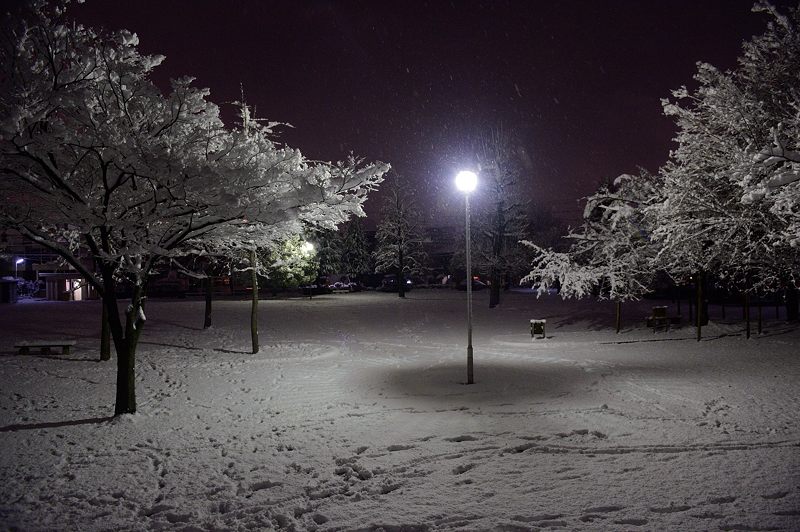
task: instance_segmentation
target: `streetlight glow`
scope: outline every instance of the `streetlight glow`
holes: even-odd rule
[[[477,186],[478,179],[476,174],[471,171],[465,170],[459,172],[456,177],[455,180],[456,187],[461,191],[467,193],[474,191]]]
[[[302,250],[306,255],[310,254],[314,251],[314,247],[313,243],[306,241],[302,244]]]
[[[25,258],[18,258],[15,262],[15,278],[18,278],[18,266],[23,263],[25,262]]]

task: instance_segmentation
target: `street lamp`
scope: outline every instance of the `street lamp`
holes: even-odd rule
[[[465,227],[466,245],[467,317],[467,384],[474,384],[473,369],[472,323],[472,281],[471,264],[470,241],[470,219],[469,194],[474,191],[477,185],[477,176],[474,172],[468,171],[460,171],[455,178],[455,184],[458,189],[464,193],[465,201]]]
[[[315,249],[314,244],[308,241],[304,241],[301,246],[301,252],[306,258],[312,255]],[[309,295],[309,299],[313,299],[313,292],[316,281],[316,278],[313,282],[308,285]]]
[[[24,258],[18,258],[15,262],[15,278],[18,278],[18,266],[26,261],[25,260]]]

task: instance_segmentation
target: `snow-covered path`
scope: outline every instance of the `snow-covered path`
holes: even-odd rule
[[[713,323],[699,344],[689,328],[654,334],[639,323],[653,301],[625,308],[631,326],[617,336],[610,328],[613,310],[610,304],[537,300],[528,293],[508,293],[499,309],[486,309],[486,293],[475,293],[475,385],[465,386],[464,292],[416,290],[404,301],[391,294],[367,293],[260,302],[261,353],[249,354],[249,302],[216,301],[213,328],[202,331],[202,301],[151,301],[138,360],[139,413],[112,420],[115,362],[97,364],[98,302],[29,302],[0,308],[0,525],[28,530],[252,530],[441,530],[632,529],[655,530],[800,530],[800,395],[800,330],[769,320],[763,335],[745,341],[739,324]],[[79,343],[70,356],[18,356],[11,347],[16,340],[47,336],[76,338]],[[548,318],[548,340],[530,340],[529,318]]]

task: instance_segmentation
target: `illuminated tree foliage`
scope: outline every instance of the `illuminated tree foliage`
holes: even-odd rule
[[[165,58],[139,54],[135,33],[98,31],[63,19],[63,9],[38,2],[20,16],[19,12],[4,19],[0,62],[0,224],[11,226],[41,245],[59,254],[91,283],[103,297],[118,361],[116,414],[135,412],[135,351],[146,318],[144,294],[149,275],[158,260],[187,253],[191,243],[216,238],[215,247],[242,245],[254,247],[299,232],[303,223],[333,226],[353,213],[362,214],[361,203],[387,169],[387,165],[308,163],[296,149],[277,146],[271,139],[271,125],[252,125],[248,131],[223,125],[217,106],[207,100],[208,91],[194,87],[191,78],[173,79],[170,91],[165,95],[151,82],[151,73]],[[126,310],[120,314],[115,288],[123,280],[133,285],[133,296]]]

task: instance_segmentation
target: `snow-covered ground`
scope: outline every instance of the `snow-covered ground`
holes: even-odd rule
[[[98,302],[25,302],[0,307],[0,526],[25,530],[537,530],[800,530],[800,330],[775,320],[774,307],[765,308],[765,334],[745,340],[741,323],[723,323],[716,307],[701,343],[689,327],[655,334],[641,323],[653,301],[626,306],[627,328],[614,335],[612,304],[536,298],[526,293],[507,293],[500,308],[488,310],[486,292],[475,293],[475,385],[465,386],[465,292],[417,289],[405,300],[383,293],[336,294],[307,299],[263,300],[260,307],[261,353],[249,353],[249,304],[245,301],[215,301],[213,328],[202,330],[202,301],[151,301],[137,363],[138,414],[112,419],[116,362],[96,363],[100,311]],[[78,343],[70,355],[17,355],[12,345],[19,339],[73,337]],[[531,340],[529,319],[547,318],[547,340]],[[739,308],[728,310],[728,318],[741,317]]]

